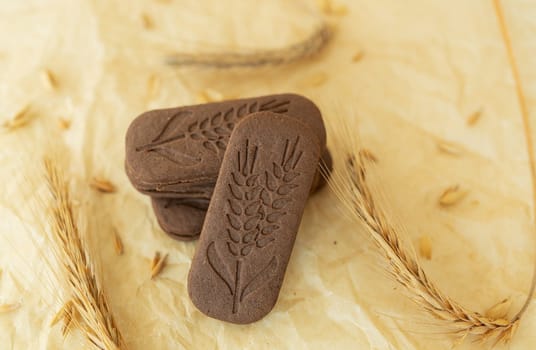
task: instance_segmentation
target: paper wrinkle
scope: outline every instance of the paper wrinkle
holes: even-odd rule
[[[106,1],[34,0],[21,2],[5,1],[0,5],[0,123],[29,103],[35,115],[29,125],[12,133],[0,132],[0,218],[0,302],[21,302],[21,309],[0,316],[0,344],[7,349],[60,349],[88,347],[79,331],[64,340],[59,325],[49,328],[50,321],[61,306],[42,259],[47,244],[38,238],[40,227],[34,221],[23,226],[12,208],[24,213],[36,185],[22,182],[23,174],[37,174],[38,163],[29,160],[57,141],[66,142],[78,198],[86,216],[92,245],[97,246],[100,273],[119,326],[130,349],[451,349],[453,341],[403,293],[403,288],[389,278],[385,262],[362,228],[345,219],[327,187],[312,197],[308,203],[277,304],[267,317],[253,325],[237,326],[205,317],[189,301],[186,281],[196,242],[174,242],[159,229],[147,198],[134,190],[124,172],[124,136],[129,123],[145,110],[197,103],[199,92],[212,88],[226,98],[285,92],[303,93],[321,105],[326,123],[332,125],[340,114],[357,123],[365,146],[378,157],[376,172],[390,212],[407,226],[407,243],[418,248],[419,237],[429,234],[432,244],[432,260],[422,262],[425,270],[442,291],[466,307],[482,312],[506,297],[513,297],[512,316],[524,302],[535,257],[528,165],[519,108],[510,69],[490,1],[425,1],[421,0],[335,1],[349,7],[347,16],[329,18],[337,30],[332,42],[318,58],[282,67],[225,71],[168,67],[163,64],[165,56],[175,51],[272,48],[302,40],[321,20],[314,1],[291,1],[191,0],[110,2]],[[527,1],[503,3],[531,111],[536,100],[536,69],[531,63],[536,53],[530,28],[536,28],[536,4]],[[536,321],[535,305],[530,306],[509,349],[535,349],[533,331]],[[470,192],[458,205],[445,209],[437,205],[438,197],[447,187],[458,184]],[[99,194],[84,186],[92,176],[106,177],[119,188],[116,194]],[[150,280],[150,262],[156,251],[169,254],[167,265],[158,277]],[[39,76],[41,69],[49,69],[57,76],[58,89],[46,90]],[[442,140],[457,144],[463,149],[459,157],[439,152],[437,142]],[[124,255],[116,256],[113,245],[114,227],[123,241]],[[468,126],[466,119],[478,109],[483,113],[474,126]],[[58,130],[59,117],[73,121],[69,130]],[[143,29],[142,15],[151,17],[155,28]],[[480,349],[479,345],[468,341],[457,349]],[[351,62],[358,50],[364,52],[360,62]],[[308,85],[317,76],[326,76],[325,81]]]

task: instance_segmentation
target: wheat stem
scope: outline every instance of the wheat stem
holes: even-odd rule
[[[532,188],[533,225],[536,218],[536,162],[534,154],[534,143],[532,137],[531,125],[529,119],[529,112],[517,63],[515,57],[509,33],[507,27],[500,0],[494,0],[494,7],[498,20],[502,37],[504,42],[508,57],[515,83],[516,91],[524,128],[523,129],[526,141],[527,148],[530,167]],[[535,258],[532,281],[526,301],[513,320],[519,320],[530,304],[536,288],[536,260]]]
[[[120,333],[115,324],[113,316],[110,310],[103,291],[96,277],[93,260],[76,220],[70,190],[67,182],[62,171],[52,158],[46,157],[44,161],[45,176],[50,196],[50,229],[48,233],[54,255],[65,274],[65,278],[71,295],[70,303],[71,317],[67,318],[69,323],[74,322],[84,333],[87,339],[99,349],[112,350],[124,350],[126,346]],[[65,330],[72,325],[65,323]],[[73,315],[78,315],[79,319],[77,321]]]
[[[329,184],[336,196],[340,199],[343,206],[355,221],[363,224],[388,261],[388,270],[394,279],[404,286],[410,297],[427,312],[439,321],[451,333],[459,336],[457,345],[471,335],[475,341],[482,342],[493,340],[495,344],[508,342],[516,332],[522,316],[526,311],[532,299],[536,286],[536,262],[529,292],[524,304],[514,317],[509,320],[505,319],[506,306],[500,305],[501,317],[489,311],[486,315],[465,308],[447,296],[429,279],[416,258],[403,244],[400,230],[390,223],[385,213],[375,200],[375,194],[368,182],[365,159],[359,156],[360,146],[354,133],[350,132],[351,128],[342,119],[334,130],[341,135],[335,135],[334,139],[341,144],[341,152],[346,157],[346,166],[338,167],[329,180]],[[517,95],[523,121],[532,181],[533,222],[536,218],[536,163],[528,108],[501,5],[499,0],[494,0],[495,10],[515,81]]]
[[[341,135],[334,135],[338,143],[337,150],[347,158],[339,160],[339,165],[331,175],[329,182],[331,188],[343,206],[356,223],[363,224],[365,228],[388,261],[387,269],[392,278],[404,286],[410,298],[436,319],[450,333],[463,338],[471,336],[480,341],[494,340],[498,342],[506,342],[510,340],[519,323],[518,319],[507,320],[503,318],[492,319],[480,313],[467,309],[448,297],[430,280],[417,259],[413,251],[407,248],[402,240],[402,229],[392,224],[382,207],[375,198],[378,194],[373,189],[368,179],[367,164],[372,161],[360,155],[360,149],[356,136],[348,131],[352,129],[341,120],[337,123],[336,130]]]
[[[276,49],[262,49],[243,52],[228,52],[178,53],[168,56],[165,61],[168,65],[177,66],[193,66],[222,69],[229,68],[252,68],[266,66],[272,66],[286,64],[313,56],[325,46],[331,37],[331,30],[326,23],[322,23],[319,27],[314,30],[309,36],[302,41],[288,46]]]

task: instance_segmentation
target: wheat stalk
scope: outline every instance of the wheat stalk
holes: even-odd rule
[[[510,66],[515,83],[516,94],[520,108],[523,125],[523,129],[525,137],[528,154],[528,159],[532,183],[532,204],[533,216],[532,221],[536,220],[536,160],[534,152],[534,142],[532,138],[533,133],[529,119],[529,112],[520,74],[514,52],[500,0],[494,0],[494,6],[503,41],[506,49]],[[536,260],[535,262],[532,280],[529,292],[528,297],[521,309],[515,317],[515,319],[519,319],[527,309],[531,301],[536,288]]]
[[[376,194],[368,179],[366,165],[370,160],[362,156],[358,138],[344,120],[336,122],[334,139],[338,152],[343,158],[338,161],[346,166],[339,166],[329,179],[330,186],[353,220],[363,225],[388,260],[388,271],[392,277],[402,285],[408,293],[410,298],[436,319],[440,321],[440,325],[449,333],[459,336],[458,343],[471,336],[478,342],[494,341],[496,343],[507,343],[514,335],[524,314],[531,302],[536,286],[536,264],[529,291],[525,302],[516,315],[508,320],[505,315],[511,304],[509,298],[500,302],[483,314],[468,309],[451,299],[436,286],[427,276],[413,252],[407,249],[402,241],[400,229],[391,222],[375,198]],[[499,0],[494,0],[493,3],[515,82],[516,91],[520,107],[527,147],[532,183],[533,221],[536,217],[536,161],[534,152],[531,127],[527,105],[510,38],[508,32],[502,8]],[[321,166],[322,172],[327,178],[328,174],[326,166]]]
[[[70,189],[62,171],[52,158],[44,157],[45,176],[50,197],[50,211],[49,220],[50,228],[47,233],[52,247],[53,253],[65,275],[66,282],[69,287],[70,299],[70,312],[64,313],[64,328],[68,330],[72,321],[81,329],[88,340],[98,349],[107,350],[126,349],[126,345],[116,325],[103,291],[96,276],[94,264],[89,253],[89,248],[84,239],[82,231],[77,224]]]
[[[248,51],[226,52],[180,53],[173,54],[168,56],[165,61],[168,65],[177,66],[193,66],[222,69],[229,68],[252,68],[266,66],[272,66],[286,64],[307,58],[312,56],[322,49],[330,39],[332,33],[330,28],[324,21],[320,26],[315,29],[311,34],[302,41],[285,47],[274,49],[261,49]]]
[[[337,169],[330,176],[329,183],[334,193],[354,221],[363,225],[387,260],[387,266],[388,272],[392,278],[404,286],[410,298],[436,319],[446,332],[459,337],[459,341],[463,341],[467,336],[474,336],[475,340],[482,341],[509,342],[519,324],[519,317],[507,321],[504,314],[499,317],[492,317],[468,309],[448,297],[430,280],[417,259],[415,253],[404,245],[401,227],[392,223],[379,203],[376,199],[377,193],[367,176],[367,164],[373,162],[362,155],[358,137],[350,132],[351,128],[343,119],[336,123],[333,138],[339,156]]]

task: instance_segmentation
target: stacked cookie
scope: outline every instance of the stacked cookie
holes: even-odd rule
[[[148,111],[136,118],[128,129],[126,137],[126,155],[125,166],[127,175],[135,188],[151,197],[155,215],[162,229],[173,238],[181,240],[193,240],[198,238],[216,181],[229,138],[237,122],[252,113],[267,111],[287,115],[302,122],[315,131],[322,147],[322,163],[331,168],[331,157],[326,148],[326,134],[320,111],[313,102],[302,96],[291,94],[280,94],[259,97],[175,108]],[[317,172],[311,191],[318,189],[323,185],[323,177]]]
[[[188,289],[191,299],[198,309],[210,317],[234,323],[250,323],[260,319],[270,311],[276,302],[307,199],[311,191],[322,183],[318,170],[319,160],[330,168],[331,160],[326,148],[326,135],[320,111],[309,99],[293,94],[284,94],[146,112],[134,120],[127,133],[126,142],[126,172],[134,186],[140,191],[151,196],[155,213],[162,228],[174,238],[185,240],[200,238],[188,277]]]

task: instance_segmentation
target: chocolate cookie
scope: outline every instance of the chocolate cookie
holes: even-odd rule
[[[313,181],[311,188],[311,194],[321,189],[326,183],[326,176],[329,177],[333,168],[333,161],[331,155],[327,147],[322,154]]]
[[[191,199],[151,198],[153,209],[158,222],[163,231],[167,233],[171,237],[178,240],[185,241],[195,240],[199,237],[208,206],[208,200],[204,199],[201,200]]]
[[[201,231],[209,201],[205,199],[185,198],[180,199],[158,198],[153,197],[152,200],[153,209],[161,228],[174,239],[181,240],[193,240],[197,239]],[[325,178],[318,169],[315,174],[311,189],[311,193],[313,193],[325,185]],[[332,168],[332,159],[329,151],[326,149],[323,153],[320,162],[325,169],[329,172]]]
[[[254,113],[240,122],[234,130],[225,153],[220,171],[188,277],[188,289],[191,300],[198,309],[210,317],[234,323],[245,324],[259,320],[267,314],[276,303],[317,166],[321,149],[321,142],[315,132],[297,119],[268,112]]]
[[[260,111],[269,111],[286,114],[301,121],[310,127],[321,145],[325,145],[326,134],[320,112],[314,103],[304,97],[293,94],[281,94],[268,96],[168,109],[155,110],[144,113],[134,120],[127,131],[126,140],[126,155],[125,166],[127,174],[135,188],[142,192],[153,196],[175,198],[186,197],[190,198],[194,192],[196,198],[210,198],[211,189],[214,185],[229,137],[236,123],[246,115]]]

